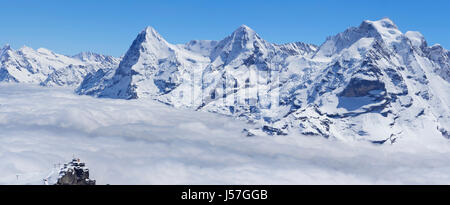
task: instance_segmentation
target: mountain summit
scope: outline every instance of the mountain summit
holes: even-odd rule
[[[320,47],[299,42],[278,45],[267,42],[248,26],[242,25],[221,41],[192,41],[185,45],[173,45],[167,42],[152,28],[147,28],[138,35],[114,74],[100,74],[95,78],[91,78],[78,89],[78,93],[113,98],[151,98],[175,106],[218,113],[242,119],[254,125],[244,131],[249,136],[263,133],[281,135],[296,132],[306,135],[314,135],[337,138],[344,140],[353,139],[370,141],[376,143],[393,143],[399,138],[420,133],[419,124],[432,124],[421,131],[448,138],[450,119],[448,107],[449,95],[443,91],[449,89],[449,52],[438,45],[428,47],[424,37],[418,32],[406,32],[404,35],[390,19],[385,18],[377,21],[364,21],[357,27],[352,27],[334,36],[328,38]],[[374,124],[384,129],[373,129]]]
[[[43,85],[81,85],[76,89],[77,93],[101,97],[127,99],[145,98],[158,101],[175,107],[218,113],[247,121],[247,128],[242,131],[247,136],[267,134],[272,135],[283,135],[295,133],[345,140],[363,140],[378,144],[395,143],[406,137],[432,136],[449,138],[450,112],[449,108],[450,96],[450,52],[439,45],[428,46],[424,36],[416,31],[401,32],[391,19],[385,18],[377,21],[363,21],[358,27],[351,27],[327,39],[320,46],[299,42],[278,45],[266,41],[248,26],[242,25],[222,40],[194,40],[184,44],[175,45],[168,42],[152,27],[148,27],[139,33],[118,65],[113,58],[90,53],[82,53],[72,57],[60,55],[47,50],[26,48],[15,51],[6,46],[1,51],[0,81],[39,83]]]
[[[25,46],[17,50],[12,49],[9,45],[5,45],[0,52],[0,82],[9,82],[24,83],[39,84],[45,86],[62,86],[77,87],[88,73],[94,72],[99,69],[108,68],[115,68],[119,62],[119,59],[110,56],[106,56],[92,53],[88,54],[81,54],[72,57],[58,54],[44,48],[35,49]]]
[[[264,40],[252,29],[245,25],[241,25],[240,27],[235,30],[232,34],[221,41],[216,46],[211,53],[210,57],[211,61],[215,61],[220,56],[220,61],[226,64],[230,63],[240,55],[243,53],[253,53],[258,52],[259,55],[266,55],[268,51],[272,45],[268,43]]]

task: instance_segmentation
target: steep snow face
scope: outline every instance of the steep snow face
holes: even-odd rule
[[[5,68],[2,66],[0,69],[0,81],[7,82],[17,82],[17,79],[12,76],[9,70]],[[0,51],[0,61],[2,64],[3,65],[3,62],[7,61],[11,58],[12,52],[12,50],[10,46],[9,45],[5,45]]]
[[[43,82],[49,74],[70,64],[79,65],[81,64],[81,62],[63,55],[56,54],[48,50],[44,49],[33,50],[32,48],[24,47],[16,51],[7,46],[2,49],[1,63],[2,77],[3,75],[2,81],[12,82],[35,83]]]
[[[387,46],[394,42],[401,40],[402,34],[394,23],[389,19],[385,18],[378,21],[368,21],[370,20],[363,21],[359,27],[352,27],[332,37],[327,38],[327,40],[320,47],[314,58],[326,58],[338,55],[344,50],[352,46],[355,46],[355,43],[362,43],[361,40],[364,39],[374,39],[385,42]]]
[[[193,52],[196,53],[200,54],[204,56],[208,56],[212,53],[211,52],[215,47],[217,45],[218,41],[210,40],[193,40],[185,44],[179,45],[180,47]]]
[[[316,45],[304,43],[302,42],[296,42],[292,43],[288,43],[279,45],[276,45],[278,48],[284,52],[286,52],[288,55],[295,56],[299,55],[306,56],[310,57],[312,55],[316,52],[318,47]]]
[[[410,40],[413,47],[421,49],[421,50],[426,49],[427,45],[426,41],[424,37],[420,32],[414,31],[407,31],[404,36]]]
[[[13,50],[8,44],[0,51],[0,82],[12,82],[23,83],[40,84],[46,86],[78,86],[79,84],[87,73],[93,72],[100,68],[117,66],[119,59],[116,58],[92,53],[83,55],[81,54],[76,57],[70,57],[52,52],[52,51],[42,48],[35,50],[25,46],[18,50]]]
[[[408,136],[428,132],[434,135],[441,135],[448,138],[449,112],[448,101],[450,95],[443,90],[450,88],[448,82],[435,74],[437,69],[441,69],[428,54],[431,48],[427,48],[426,42],[421,34],[417,32],[408,32],[403,35],[389,19],[383,19],[379,21],[364,21],[359,28],[351,28],[342,33],[328,39],[319,49],[313,59],[330,62],[313,78],[311,86],[305,89],[304,94],[295,98],[301,102],[299,108],[276,124],[278,128],[299,128],[303,134],[329,136],[344,139],[368,140],[376,143],[395,142],[398,137]],[[375,129],[374,125],[383,129]]]
[[[71,57],[80,60],[84,63],[81,65],[75,65],[71,64],[61,69],[55,71],[50,74],[45,81],[41,83],[41,85],[48,86],[69,86],[73,87],[75,86],[79,86],[86,77],[87,76],[95,73],[100,72],[111,70],[117,68],[121,58],[111,57],[113,56],[107,56],[90,52],[84,52]]]
[[[91,65],[95,65],[99,68],[112,68],[117,67],[121,59],[122,58],[118,58],[110,56],[103,55],[91,52],[82,52],[71,57],[74,58],[81,60],[81,61]]]
[[[435,63],[436,67],[434,71],[440,76],[448,82],[450,82],[450,51],[447,50],[438,44],[436,45],[431,46],[433,47],[425,48],[425,52],[429,59],[430,59]]]
[[[197,109],[231,115],[253,121],[261,119],[261,112],[259,103],[264,101],[267,107],[271,100],[266,95],[277,80],[273,80],[277,75],[272,76],[271,74],[280,72],[284,59],[289,56],[276,46],[265,41],[254,31],[243,24],[229,36],[219,42],[210,54],[211,63],[204,70],[201,77],[202,78],[201,103]]]
[[[240,27],[229,36],[218,42],[210,41],[192,41],[185,45],[172,45],[165,41],[154,29],[148,28],[138,35],[117,70],[100,71],[95,74],[89,75],[78,89],[78,93],[104,97],[128,99],[149,97],[170,105],[223,114],[246,120],[250,124],[244,131],[249,136],[258,135],[263,133],[281,135],[298,132],[304,135],[315,135],[346,140],[365,140],[377,143],[394,142],[403,137],[414,135],[431,135],[449,138],[450,122],[449,107],[449,52],[438,45],[428,47],[424,37],[419,32],[406,32],[404,35],[390,19],[386,18],[378,21],[363,21],[359,27],[352,27],[326,40],[320,47],[299,42],[280,45],[271,44],[262,39],[255,31],[244,25]]]
[[[246,55],[256,55],[259,57],[267,57],[270,53],[274,46],[264,40],[254,31],[246,25],[242,25],[237,29],[229,36],[224,39],[218,43],[211,53],[210,57],[212,62],[215,62],[216,65],[221,64],[227,65],[232,64],[234,60],[239,61],[241,56]]]
[[[125,55],[119,66],[110,79],[105,79],[101,77],[105,85],[97,86],[97,84],[92,84],[94,87],[82,84],[81,89],[78,89],[79,93],[95,93],[96,96],[129,99],[148,96],[155,96],[162,93],[168,93],[175,89],[183,82],[189,83],[192,72],[196,72],[196,68],[201,68],[202,64],[208,62],[208,58],[175,45],[170,44],[164,39],[152,28],[148,27],[139,34]]]

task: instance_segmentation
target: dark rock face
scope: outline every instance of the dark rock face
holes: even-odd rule
[[[262,130],[267,133],[271,135],[275,135],[273,134],[280,135],[287,135],[287,133],[283,132],[283,130],[276,128],[265,125],[266,126],[263,126]]]
[[[169,77],[169,81],[167,81],[159,79],[154,79],[154,83],[158,88],[160,92],[161,93],[166,94],[173,90],[173,89],[177,87],[177,84],[170,81],[172,80]]]
[[[369,91],[376,90],[380,90],[385,91],[385,86],[383,82],[377,81],[368,81],[370,80],[357,79],[353,78],[348,85],[343,91],[340,96],[349,97],[359,97],[368,95]]]
[[[79,159],[74,159],[69,163],[64,165],[64,168],[61,169],[59,173],[60,177],[59,177],[57,182],[56,185],[95,185],[97,181],[90,179],[89,178],[89,169],[84,165],[86,164],[82,162],[81,163]]]

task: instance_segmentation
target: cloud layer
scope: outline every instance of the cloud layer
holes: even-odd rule
[[[75,95],[70,89],[60,88],[44,88],[36,86],[15,84],[0,84],[0,172],[0,184],[42,184],[42,179],[50,173],[55,163],[69,161],[74,154],[87,162],[92,176],[100,184],[450,184],[450,143],[447,139],[425,136],[406,138],[393,145],[376,146],[365,142],[343,142],[299,135],[245,137],[241,132],[245,122],[214,114],[177,109],[149,100],[124,100],[102,99]]]

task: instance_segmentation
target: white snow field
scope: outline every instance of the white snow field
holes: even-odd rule
[[[345,141],[329,139],[317,136],[303,136],[293,133],[286,136],[259,136],[247,137],[241,133],[246,124],[242,121],[212,113],[192,111],[174,108],[148,99],[125,100],[115,99],[103,99],[73,94],[73,88],[46,88],[35,85],[19,84],[0,84],[0,184],[43,184],[43,179],[52,174],[54,164],[68,162],[74,155],[85,161],[90,170],[91,178],[97,180],[97,184],[450,184],[450,141],[441,136],[431,135],[405,137],[397,143],[378,145],[365,141]]]

